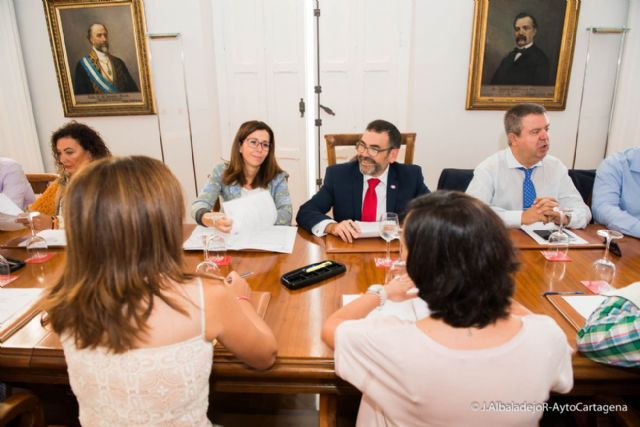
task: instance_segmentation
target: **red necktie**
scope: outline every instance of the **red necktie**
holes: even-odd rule
[[[361,220],[364,222],[375,222],[376,220],[377,202],[376,187],[380,181],[379,179],[375,178],[370,178],[368,181],[368,188],[365,195],[362,210]]]

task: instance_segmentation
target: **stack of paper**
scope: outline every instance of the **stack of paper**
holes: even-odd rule
[[[43,289],[35,288],[0,288],[0,343],[3,342],[30,320],[39,310],[39,306],[40,300],[43,294]]]
[[[49,230],[43,230],[35,234],[44,238],[46,242],[48,247],[64,247],[67,245],[65,231],[64,229],[57,229],[53,230],[47,229]],[[27,239],[25,239],[17,246],[21,247],[25,247]]]
[[[12,231],[22,229],[23,227],[20,223],[16,223],[16,220],[19,214],[23,212],[15,203],[4,194],[0,193],[0,230],[7,231]]]
[[[225,235],[227,249],[232,250],[255,249],[283,253],[292,253],[298,228],[287,226],[276,226],[277,211],[271,195],[266,191],[260,191],[250,195],[223,203],[224,214],[233,220],[232,232]],[[214,229],[199,226],[194,229],[191,235],[183,244],[184,250],[203,250],[203,235],[209,235],[220,232]]]

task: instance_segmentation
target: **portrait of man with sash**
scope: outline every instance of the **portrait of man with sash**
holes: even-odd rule
[[[45,9],[52,49],[64,111],[66,117],[143,114],[155,114],[150,74],[150,64],[146,36],[143,0],[44,0]]]
[[[101,94],[107,94],[123,92],[139,92],[138,86],[131,76],[124,62],[119,58],[109,53],[108,30],[102,23],[93,23],[88,28],[87,37],[92,47],[89,53],[80,59],[75,69],[74,88],[76,95],[90,94],[94,93]]]

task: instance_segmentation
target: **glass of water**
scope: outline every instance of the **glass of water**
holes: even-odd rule
[[[617,231],[611,230],[598,230],[597,234],[602,237],[605,237],[606,241],[605,251],[604,252],[603,257],[595,261],[592,265],[593,276],[595,280],[602,280],[610,284],[613,282],[616,270],[616,266],[609,258],[609,249],[611,241],[615,239],[619,239],[623,237],[623,234]]]
[[[36,234],[35,229],[33,222],[34,218],[41,214],[38,212],[29,212],[27,215],[29,225],[31,232],[31,236],[27,239],[26,244],[27,255],[29,259],[34,260],[42,259],[47,256],[48,246],[46,240],[42,237]]]
[[[391,259],[390,254],[390,241],[399,237],[400,230],[398,214],[391,212],[386,212],[381,215],[379,223],[379,232],[381,237],[387,242],[386,255],[385,261],[388,265]]]
[[[10,281],[11,276],[10,275],[11,271],[10,270],[10,266],[7,260],[1,255],[0,256],[0,287],[2,287],[9,283]]]

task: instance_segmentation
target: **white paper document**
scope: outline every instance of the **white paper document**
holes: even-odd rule
[[[18,215],[23,212],[11,199],[4,194],[0,193],[0,230],[5,231],[11,231],[18,230],[24,228],[22,224],[16,222]]]
[[[562,298],[573,308],[582,316],[587,320],[590,316],[597,308],[607,297],[596,295],[588,295],[586,296],[563,296]]]
[[[397,302],[387,300],[381,308],[373,310],[368,314],[367,318],[383,316],[394,316],[404,320],[416,321],[428,316],[430,313],[427,303],[420,298],[411,298],[413,299]],[[362,294],[344,294],[342,297],[343,306],[360,297]]]
[[[295,241],[297,231],[297,227],[285,226],[274,226],[272,225],[260,230],[254,230],[250,232],[226,235],[226,248],[229,250],[235,250],[252,249],[283,253],[292,253]],[[220,232],[214,229],[201,226],[197,226],[187,240],[183,243],[183,249],[188,250],[203,250],[203,235],[209,235]]]
[[[269,192],[265,190],[256,192],[249,195],[225,202],[222,205],[225,215],[233,220],[232,229],[232,234],[249,232],[251,230],[261,229],[274,226],[277,219],[277,212],[274,201]]]
[[[370,238],[377,237],[381,238],[379,228],[379,222],[367,222],[355,221],[359,228],[361,232],[358,238]]]
[[[43,289],[37,288],[0,288],[0,327],[17,314],[25,310],[28,306],[32,304],[39,298],[42,293]]]
[[[261,191],[223,203],[224,214],[233,220],[232,230],[230,234],[225,234],[226,248],[230,250],[237,250],[252,249],[283,253],[292,253],[297,231],[297,227],[274,225],[277,218],[277,211],[273,199],[268,191]],[[184,250],[203,250],[203,235],[209,235],[220,232],[212,228],[197,226],[183,245]]]
[[[553,232],[558,229],[558,226],[553,223],[549,223],[545,224],[541,222],[537,222],[529,225],[521,225],[521,229],[524,231],[540,245],[550,245],[549,241],[543,238],[534,232],[534,230],[549,230]],[[569,237],[569,245],[585,245],[589,243],[582,238],[578,236],[570,230],[564,227],[564,231]]]
[[[46,242],[48,247],[65,247],[67,244],[66,237],[64,229],[57,229],[53,230],[49,229],[50,230],[43,230],[35,234],[44,238]],[[25,247],[28,239],[24,239],[18,246],[21,247]]]

